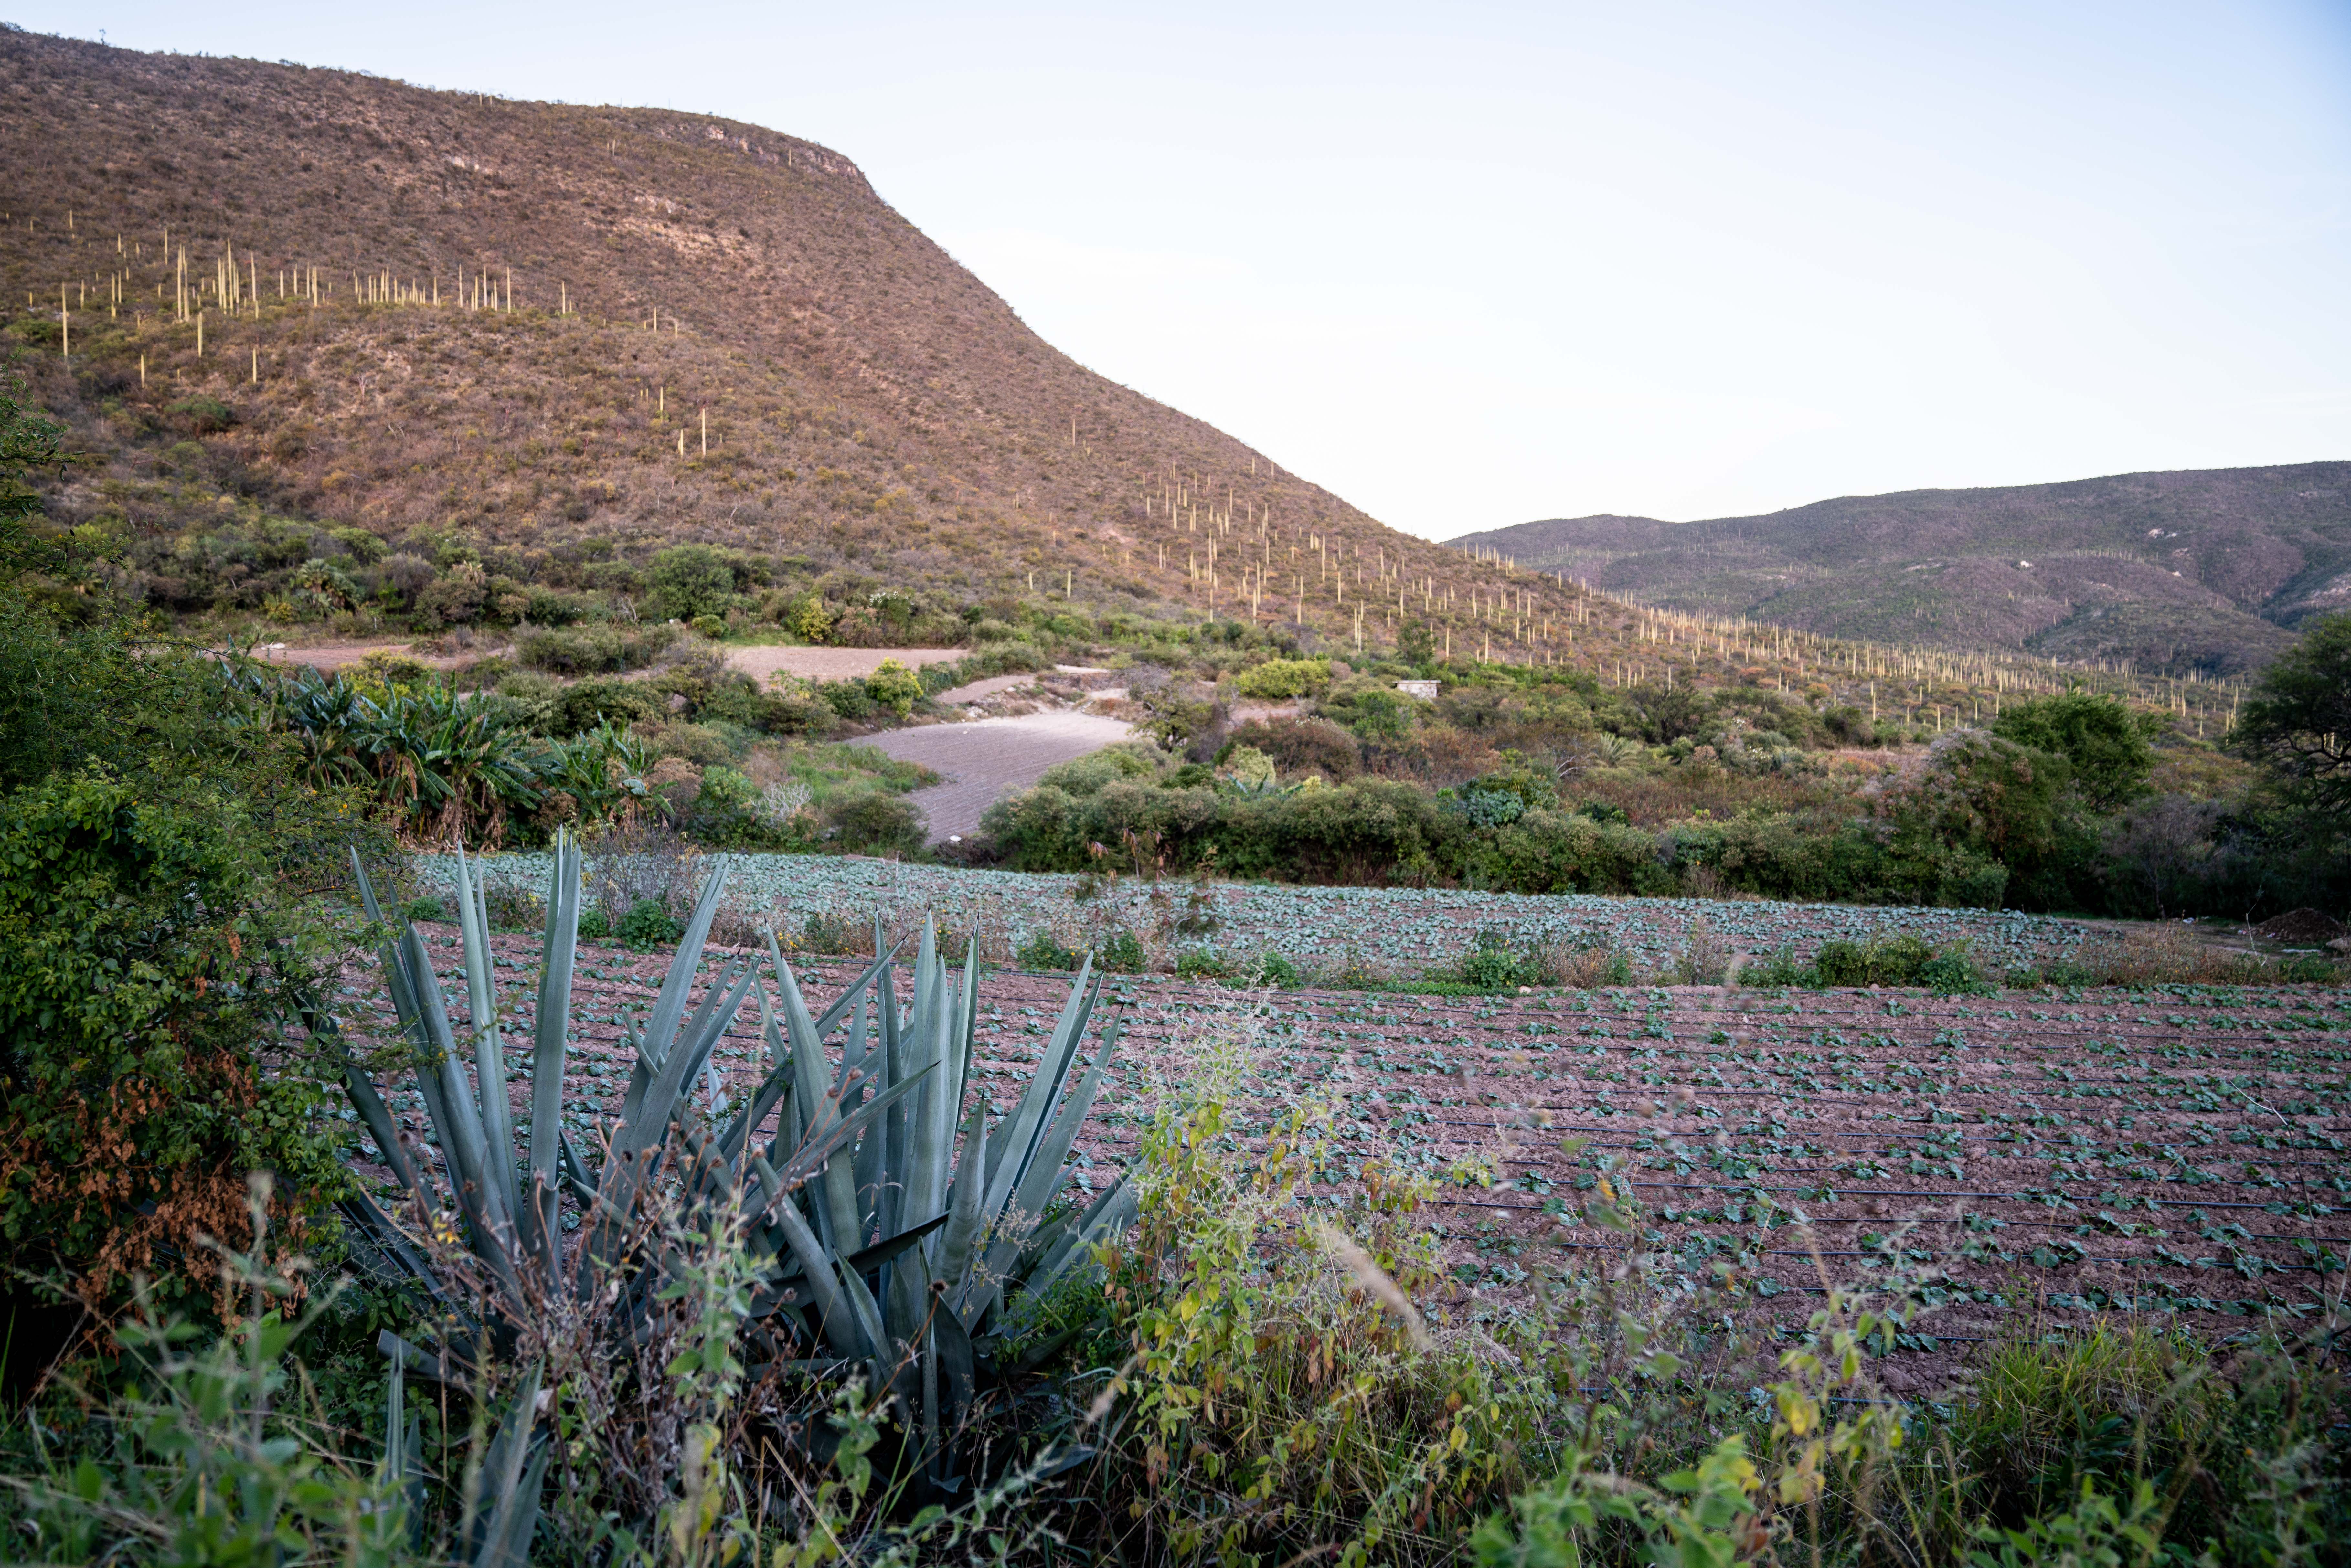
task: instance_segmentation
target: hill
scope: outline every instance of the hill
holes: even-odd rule
[[[1533,522],[1452,540],[1681,612],[1749,617],[1829,636],[2128,663],[2142,670],[2228,675],[2259,665],[2291,641],[2293,627],[2314,613],[2351,607],[2351,462],[2139,474],[2054,484],[1842,497],[1762,516],[1676,523],[1613,515]]]
[[[522,102],[427,90],[358,73],[149,53],[0,31],[0,321],[36,399],[67,421],[88,462],[49,498],[58,519],[134,543],[131,589],[180,613],[289,604],[287,572],[319,554],[349,576],[389,549],[429,569],[468,556],[522,588],[623,583],[653,549],[692,539],[747,551],[758,574],[845,601],[913,593],[949,606],[1000,595],[1187,620],[1233,613],[1332,641],[1384,637],[1408,590],[1434,621],[1494,610],[1513,573],[1391,530],[1238,440],[1092,372],[1046,344],[998,298],[883,202],[841,153],[756,126],[661,110]],[[1525,658],[1524,628],[1575,599],[1562,584],[1523,581],[1509,596],[1519,613],[1487,634]],[[399,588],[377,563],[356,584],[369,603]]]
[[[1237,622],[1309,649],[1374,651],[1423,626],[1437,657],[1582,669],[1603,685],[1763,683],[1828,703],[1948,717],[2074,678],[2053,660],[2013,654],[1959,656],[1656,611],[1481,549],[1438,545],[1394,531],[1237,439],[1095,374],[1059,352],[895,211],[840,152],[760,127],[664,110],[512,101],[288,64],[145,54],[0,28],[0,350],[80,455],[44,498],[89,567],[53,599],[110,586],[212,635],[277,625],[297,639],[677,613],[706,577],[663,587],[658,551],[685,542],[722,547],[729,578],[719,601],[735,632],[880,645],[1039,633],[1059,646]],[[2100,678],[2148,702],[2220,714],[2233,698],[2218,685]],[[1900,642],[1932,640],[1930,626],[1893,623]]]

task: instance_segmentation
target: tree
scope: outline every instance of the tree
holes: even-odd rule
[[[689,622],[703,614],[723,614],[736,591],[735,570],[721,551],[708,545],[688,544],[664,549],[653,558],[649,578],[660,596],[662,610],[670,617]]]
[[[2292,794],[2331,817],[2351,820],[2351,612],[2321,618],[2312,622],[2298,643],[2269,666],[2242,706],[2229,741],[2232,750],[2273,773]]]
[[[2154,760],[2149,740],[2164,727],[2164,719],[2151,713],[2134,714],[2118,699],[2074,690],[2061,695],[2035,699],[2011,708],[1992,722],[1991,731],[2004,738],[2066,760],[2074,788],[2094,810],[2107,812],[2147,794]]]

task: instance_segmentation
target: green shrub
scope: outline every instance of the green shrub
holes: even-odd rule
[[[1263,700],[1285,700],[1309,695],[1327,687],[1332,674],[1329,659],[1272,659],[1243,671],[1236,682],[1240,695]]]
[[[1954,948],[1938,951],[1917,969],[1915,982],[1940,995],[1989,994],[1995,988],[1979,973],[1965,950]]]
[[[646,897],[638,899],[622,916],[618,930],[620,939],[632,947],[645,949],[658,945],[675,942],[684,935],[684,925],[660,900]]]
[[[594,942],[608,940],[611,935],[611,926],[603,911],[598,907],[590,905],[583,908],[579,917],[578,936],[580,940]]]
[[[799,946],[808,952],[833,955],[857,952],[870,940],[872,933],[856,916],[833,911],[811,911],[805,916]]]
[[[817,684],[814,689],[817,695],[841,718],[855,722],[870,719],[886,710],[870,694],[862,681],[835,681]]]
[[[445,907],[442,900],[434,895],[422,895],[408,902],[402,909],[402,916],[413,922],[444,922],[447,917]]]
[[[180,803],[96,768],[53,777],[0,798],[0,1257],[11,1271],[66,1274],[84,1303],[102,1316],[125,1300],[133,1273],[154,1275],[165,1301],[206,1289],[217,1277],[202,1238],[240,1239],[248,1172],[272,1167],[283,1177],[272,1218],[290,1243],[303,1244],[315,1209],[344,1186],[305,1058],[257,1053],[304,1025],[325,936],[277,891],[256,824],[235,805],[206,799]]]
[[[721,617],[736,590],[736,572],[724,553],[709,545],[684,544],[663,549],[652,558],[648,576],[664,616],[692,623],[705,616]]]
[[[2113,810],[2147,793],[2155,758],[2149,741],[2167,727],[2163,716],[2130,709],[2119,698],[2077,691],[2032,700],[2008,708],[1988,727],[1995,735],[2066,761],[2072,785],[2095,810]]]
[[[518,640],[515,654],[523,664],[556,674],[573,676],[614,673],[650,666],[657,655],[677,640],[677,630],[662,624],[628,625],[607,622],[532,631]]]
[[[1291,988],[1302,985],[1302,976],[1293,962],[1279,953],[1269,951],[1260,955],[1255,966],[1255,974],[1260,983]]]
[[[688,624],[692,630],[704,638],[715,641],[723,638],[727,629],[726,621],[721,617],[712,614],[702,614],[692,618]]]
[[[910,715],[914,706],[925,695],[920,680],[914,672],[894,658],[885,658],[873,673],[864,678],[864,691],[875,703],[894,712],[902,718]]]
[[[1102,942],[1097,949],[1097,966],[1106,972],[1141,974],[1146,967],[1146,956],[1140,941],[1133,931],[1122,928]]]
[[[1049,930],[1039,930],[1031,935],[1016,951],[1016,959],[1021,967],[1031,970],[1068,970],[1077,968],[1081,956]]]
[[[876,790],[866,790],[836,799],[822,812],[823,831],[834,846],[846,852],[912,858],[922,853],[925,844],[924,822],[919,808],[903,797]]]
[[[198,434],[216,434],[226,430],[237,423],[237,414],[231,406],[214,397],[199,394],[180,399],[167,405],[166,412],[181,423],[183,427]]]
[[[1517,956],[1506,950],[1479,947],[1464,954],[1452,967],[1447,977],[1463,985],[1485,990],[1499,990],[1516,988],[1520,970]]]
[[[1091,797],[1108,785],[1124,779],[1152,778],[1158,770],[1157,754],[1145,743],[1125,742],[1108,747],[1048,768],[1038,780],[1040,786],[1053,788],[1071,797]]]
[[[1177,955],[1175,966],[1176,976],[1187,979],[1221,979],[1230,971],[1226,959],[1212,947],[1188,948]]]
[[[2342,966],[2315,954],[2289,955],[2279,961],[2278,973],[2281,980],[2294,984],[2335,985],[2342,982]]]
[[[1798,963],[1792,949],[1783,946],[1766,958],[1750,960],[1739,969],[1738,978],[1740,985],[1758,988],[1782,988],[1800,986],[1813,982],[1815,972]]]

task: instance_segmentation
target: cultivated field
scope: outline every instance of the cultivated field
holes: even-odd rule
[[[869,923],[875,915],[902,932],[929,909],[950,929],[978,928],[985,954],[1006,958],[1032,934],[1128,929],[1146,936],[1186,909],[1196,891],[1213,927],[1196,940],[1238,958],[1278,954],[1311,973],[1353,967],[1374,975],[1415,974],[1456,957],[1489,930],[1516,942],[1600,943],[1623,952],[1643,971],[1667,964],[1683,949],[1697,921],[1732,952],[1760,958],[1785,949],[1805,959],[1824,941],[1914,935],[1939,948],[1964,942],[1977,965],[1989,971],[2070,958],[2097,934],[2083,922],[1997,911],[1794,904],[1755,900],[1654,899],[1217,882],[1148,881],[1110,874],[1088,886],[1081,876],[920,865],[852,856],[746,854],[729,856],[728,903],[790,944],[812,915],[831,922]],[[481,857],[487,886],[528,896],[544,892],[549,864],[543,852]],[[445,890],[448,873],[434,857],[419,862],[424,882]],[[1114,854],[1103,862],[1107,873],[1121,869]]]
[[[1334,1205],[1370,1183],[1422,1206],[1447,1273],[1426,1309],[1456,1329],[1515,1311],[1545,1279],[1590,1263],[1633,1262],[1666,1288],[1729,1274],[1750,1319],[1800,1321],[1827,1281],[1914,1277],[1933,1312],[1880,1347],[1885,1387],[1926,1393],[1948,1385],[1974,1343],[2022,1323],[2051,1328],[2131,1313],[2218,1339],[2273,1317],[2288,1327],[2341,1288],[2351,1228],[2351,991],[2164,986],[1948,998],[1886,990],[1794,991],[1649,987],[1451,998],[1362,991],[1242,992],[1156,977],[1110,976],[1097,1026],[1123,1031],[1099,1109],[1073,1155],[1084,1184],[1109,1181],[1132,1155],[1138,1124],[1209,1055],[1244,1062],[1232,1125],[1244,1148],[1280,1113],[1308,1101],[1331,1113],[1320,1196]],[[583,946],[574,1013],[585,1020],[565,1099],[566,1124],[585,1138],[620,1102],[631,1061],[618,1024],[652,1003],[668,956]],[[1068,991],[1069,976],[991,971],[981,983],[979,1082],[999,1113],[1017,1097]],[[740,1097],[765,1071],[756,1009],[746,1008],[705,1096]],[[499,936],[515,1028],[528,1029],[537,939]],[[813,1005],[840,993],[862,961],[810,957],[792,960]],[[1630,1231],[1591,1222],[1614,1195],[1637,1200]],[[1865,913],[1764,906],[1782,921]],[[353,973],[351,997],[371,998],[373,976]],[[392,1104],[421,1133],[421,1106]],[[454,938],[435,953],[454,977]],[[748,955],[714,947],[706,966]]]

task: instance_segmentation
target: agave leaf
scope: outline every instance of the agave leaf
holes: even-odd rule
[[[386,1106],[371,1082],[360,1071],[338,1036],[335,1044],[341,1060],[346,1089],[389,1167],[404,1186],[423,1196],[418,1174],[399,1140],[397,1129]]]
[[[923,1095],[910,1126],[914,1143],[908,1152],[904,1197],[906,1216],[926,1218],[941,1210],[961,1106],[950,1073],[956,1052],[946,1036],[949,1022],[933,925],[926,918],[916,967],[912,1038],[917,1067],[942,1069],[931,1090]]]
[[[903,1190],[911,1144],[912,1107],[902,1104],[890,1114],[883,1126],[883,1176],[878,1196],[878,1227],[887,1234],[904,1228],[908,1215]],[[875,982],[875,1002],[879,1019],[882,1054],[889,1064],[887,1075],[893,1084],[909,1077],[914,1070],[903,1032],[895,994],[894,965],[883,965]],[[876,951],[881,953],[882,926],[878,915],[875,919]]]
[[[767,1037],[772,1065],[749,1110],[729,1126],[722,1145],[729,1160],[737,1157],[750,1136],[793,1086],[796,1062],[768,1013],[764,987],[760,992],[763,1025]],[[815,1022],[815,1032],[821,1040],[854,1001],[862,1003],[865,989],[891,961],[886,954],[839,997]],[[770,931],[764,934],[771,962],[780,976],[784,963]],[[798,1129],[779,1128],[779,1141],[785,1147],[798,1142]]]
[[[510,1401],[465,1499],[465,1511],[473,1525],[468,1555],[475,1564],[494,1563],[493,1544],[501,1545],[502,1527],[518,1504],[520,1480],[542,1379],[544,1364],[534,1360]],[[538,1502],[534,1492],[529,1500],[534,1511]]]
[[[949,1223],[939,1247],[938,1277],[949,1282],[950,1292],[958,1291],[983,1224],[981,1203],[987,1160],[987,1107],[984,1100],[975,1103],[967,1123],[956,1176],[950,1196]]]
[[[387,1261],[423,1286],[440,1308],[470,1325],[471,1318],[444,1292],[437,1276],[401,1228],[386,1216],[363,1189],[356,1189],[338,1206],[345,1216]]]
[[[529,1156],[530,1189],[525,1209],[531,1218],[525,1230],[524,1242],[543,1268],[553,1269],[558,1253],[558,1155],[566,1152],[561,1127],[561,1097],[570,1017],[581,881],[581,856],[576,841],[566,833],[559,835],[549,896],[540,987],[535,1019]]]
[[[803,1140],[824,1136],[848,1109],[852,1065],[845,1061],[836,1077],[795,977],[787,965],[778,974],[786,1026],[794,1056],[796,1082],[811,1087],[809,1098],[804,1102],[807,1128]],[[861,1240],[854,1175],[851,1161],[828,1161],[822,1172],[822,1187],[817,1212],[820,1232],[829,1246],[841,1252],[853,1251]],[[830,1083],[820,1099],[814,1094],[813,1085]]]
[[[855,1359],[871,1360],[878,1348],[869,1341],[863,1324],[847,1304],[828,1255],[789,1197],[773,1207],[774,1220],[799,1264],[821,1318],[825,1335]],[[772,1186],[779,1185],[772,1169],[762,1168],[763,1184]]]
[[[1123,1021],[1114,1018],[1110,1034],[1076,1091],[1064,1101],[1061,1111],[1032,1153],[1029,1169],[1013,1197],[1013,1209],[1019,1214],[1041,1215],[1064,1178],[1063,1164],[1079,1129],[1090,1113],[1112,1055],[1115,1051]]]
[[[1043,1257],[1008,1304],[1006,1316],[1016,1318],[1034,1302],[1040,1301],[1067,1270],[1087,1255],[1088,1249],[1102,1242],[1131,1222],[1138,1207],[1138,1196],[1131,1182],[1123,1177],[1099,1196],[1081,1219]]]
[[[886,1118],[860,1139],[852,1166],[852,1184],[856,1197],[860,1239],[879,1233],[881,1225],[880,1190],[886,1178],[883,1155],[887,1138]],[[844,1062],[853,1051],[869,1073],[878,1092],[891,1086],[889,1054],[876,1043],[868,1051],[867,1014],[863,993],[860,991],[850,1035],[850,1045],[844,1051]]]
[[[497,1025],[494,970],[486,918],[486,891],[476,869],[469,866],[461,846],[456,853],[464,970],[466,977],[469,1012],[476,1046],[476,1086],[485,1145],[484,1180],[496,1186],[500,1205],[507,1215],[519,1218],[521,1209],[512,1155],[514,1143],[502,1043]]]
[[[612,1157],[599,1183],[601,1188],[616,1183],[614,1209],[629,1213],[644,1179],[654,1167],[670,1121],[679,1111],[680,1093],[727,1027],[747,993],[756,986],[756,974],[746,965],[732,979],[725,972],[712,981],[711,991],[728,990],[724,1004],[715,1009],[705,1001],[698,1037],[676,1043],[663,1060],[658,1072],[624,1112],[624,1121],[612,1138]],[[610,1225],[600,1228],[590,1243],[599,1264],[610,1263],[621,1240],[621,1231]],[[639,1044],[639,1077],[644,1076],[650,1060],[646,1044]],[[648,1031],[648,1043],[659,1040]]]
[[[530,1546],[540,1511],[544,1477],[551,1457],[551,1447],[542,1438],[532,1445],[530,1456],[519,1486],[500,1499],[481,1553],[475,1557],[474,1568],[527,1568]]]
[[[488,1155],[470,1089],[464,1082],[447,1019],[446,1004],[421,939],[412,926],[403,931],[402,941],[411,979],[417,987],[430,1057],[415,1074],[452,1174],[456,1198],[468,1222],[473,1249],[510,1289],[519,1290],[510,1252],[511,1230],[497,1188],[485,1172]]]
[[[952,1312],[941,1312],[932,1316],[927,1335],[935,1363],[939,1408],[938,1427],[951,1439],[965,1421],[977,1394],[977,1375],[973,1345],[964,1325]],[[938,1462],[944,1466],[952,1457],[952,1445],[940,1449]]]
[[[781,1169],[788,1186],[800,1186],[829,1162],[838,1151],[904,1100],[924,1087],[924,1074],[918,1074],[883,1092],[847,1116],[831,1122],[829,1125],[811,1130]]]
[[[407,1367],[416,1370],[420,1375],[448,1387],[463,1391],[470,1388],[469,1375],[473,1368],[465,1360],[450,1353],[445,1344],[438,1351],[429,1351],[403,1339],[388,1328],[379,1332],[377,1346],[381,1354],[400,1358]]]
[[[1040,1058],[1039,1070],[1007,1126],[999,1128],[1000,1150],[991,1142],[984,1212],[992,1218],[1001,1213],[1028,1166],[1053,1103],[1059,1095],[1081,1040],[1099,987],[1090,987],[1091,954],[1083,963],[1054,1032]]]
[[[728,871],[728,859],[722,855],[715,860],[643,1034],[645,1052],[667,1070],[704,946]],[[636,1106],[624,1113],[624,1124],[614,1149],[638,1155],[666,1136],[668,1117],[665,1106],[659,1116],[633,1115]]]
[[[872,1271],[891,1261],[947,1222],[948,1217],[942,1215],[923,1225],[893,1237],[885,1239],[842,1260],[842,1267],[862,1275]],[[760,1299],[802,1277],[801,1268],[795,1261],[782,1272],[770,1277],[761,1290]],[[764,1310],[755,1305],[755,1315]]]

